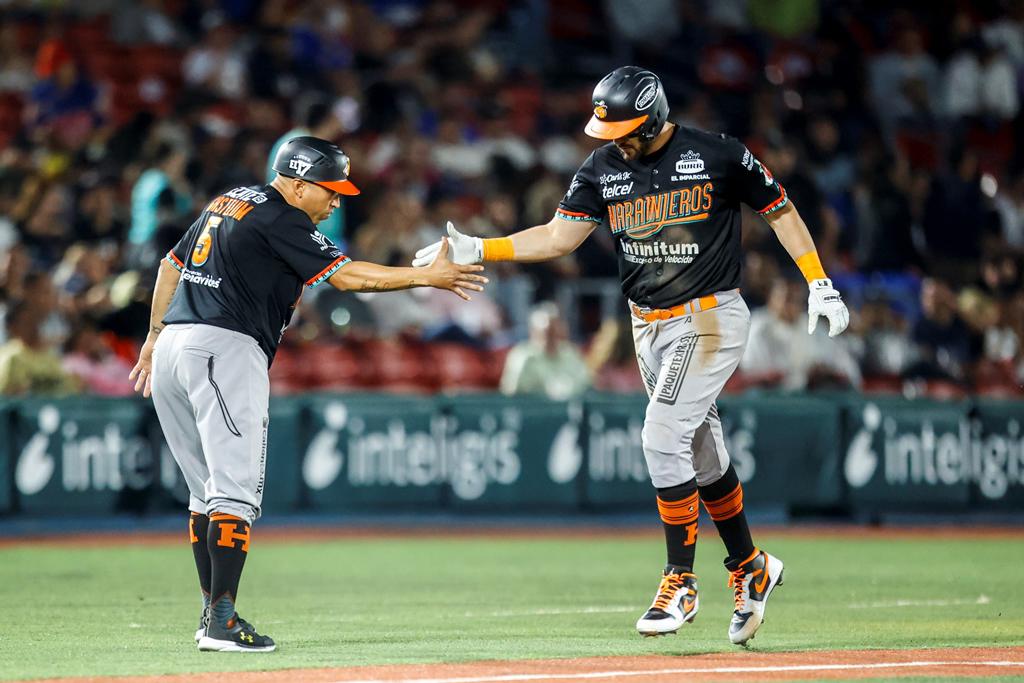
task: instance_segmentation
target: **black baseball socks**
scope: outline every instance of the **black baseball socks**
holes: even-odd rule
[[[698,526],[699,502],[696,478],[677,486],[657,489],[657,502],[665,533],[667,552],[667,560],[669,568],[680,573],[692,573],[695,555]]]
[[[189,537],[193,552],[202,594],[204,608],[209,606],[210,600],[212,565],[207,541],[209,524],[209,517],[192,511],[189,517]]]
[[[706,509],[714,522],[725,545],[730,559],[741,561],[751,556],[755,550],[747,521],[743,508],[743,493],[741,484],[731,463],[724,475],[718,480],[706,486],[699,487],[699,495]]]
[[[212,570],[211,583],[211,619],[228,630],[234,625],[235,605],[240,578],[249,547],[250,535],[250,524],[236,516],[220,513],[210,514],[207,541]]]

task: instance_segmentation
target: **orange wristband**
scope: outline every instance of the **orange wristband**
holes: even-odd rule
[[[796,263],[808,283],[818,279],[823,279],[827,277],[824,271],[818,255],[816,251],[812,250],[804,254],[796,259]]]
[[[491,238],[482,240],[483,250],[483,259],[486,261],[509,261],[514,260],[514,249],[512,241],[508,236],[503,238]]]

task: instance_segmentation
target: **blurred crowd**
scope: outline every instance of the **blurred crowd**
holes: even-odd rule
[[[856,389],[945,396],[974,392],[1018,396],[1024,377],[1024,116],[1024,2],[991,0],[888,3],[865,0],[320,0],[93,0],[81,2],[3,0],[0,14],[0,394],[92,392],[107,395],[129,394],[126,377],[148,327],[149,299],[156,266],[213,194],[228,187],[266,183],[271,150],[293,134],[310,133],[338,141],[353,160],[352,177],[364,191],[321,227],[354,258],[402,266],[451,219],[463,232],[494,237],[549,220],[579,163],[597,143],[583,134],[593,83],[614,66],[638,63],[663,77],[676,123],[737,135],[779,177],[810,227],[827,270],[851,306],[852,328],[838,339],[806,332],[806,286],[767,226],[754,213],[744,216],[744,293],[754,315],[746,357],[729,388]],[[611,315],[591,298],[566,291],[566,283],[594,282],[617,288],[614,243],[601,228],[571,257],[544,265],[490,267],[493,288],[467,305],[445,292],[422,291],[369,295],[312,290],[304,299],[272,372],[278,392],[352,387],[423,391],[476,388],[567,397],[585,390],[641,391],[624,304]]]

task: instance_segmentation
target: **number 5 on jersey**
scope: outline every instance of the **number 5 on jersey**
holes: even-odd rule
[[[212,239],[211,230],[219,225],[224,218],[220,216],[210,216],[207,221],[201,234],[198,239],[191,258],[191,263],[198,267],[204,265],[208,259],[212,246]]]

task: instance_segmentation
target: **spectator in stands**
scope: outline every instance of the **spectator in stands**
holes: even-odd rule
[[[185,171],[189,156],[187,149],[164,142],[159,145],[155,152],[153,165],[141,174],[133,187],[131,195],[131,224],[128,237],[132,252],[131,257],[137,263],[150,265],[156,262],[166,251],[158,253],[153,249],[151,243],[160,224],[160,212],[161,202],[166,206],[170,205],[177,214],[185,215],[191,207],[190,187],[185,177]]]
[[[595,335],[586,357],[587,366],[593,379],[593,388],[602,391],[621,393],[642,393],[645,389],[638,367],[631,327],[624,319],[606,318]]]
[[[116,176],[93,173],[84,177],[79,185],[77,201],[73,219],[73,235],[75,240],[91,243],[103,243],[119,248],[127,235],[127,227],[117,195],[119,180]]]
[[[970,356],[970,344],[967,328],[958,315],[956,297],[946,282],[933,278],[926,278],[922,284],[920,300],[923,315],[913,327],[912,338],[919,348],[921,360],[908,368],[906,374],[911,377],[952,379],[958,380],[963,377],[966,364]]]
[[[576,347],[568,341],[566,326],[554,304],[545,302],[535,307],[529,317],[529,340],[515,346],[509,351],[500,383],[501,392],[508,395],[539,394],[553,400],[563,400],[582,394],[590,384],[590,378],[586,362]]]
[[[1007,245],[1020,252],[1024,251],[1024,173],[1019,173],[1014,177],[1009,179],[1009,182],[1000,184],[994,199],[995,208],[999,215],[1001,228],[1001,236]]]
[[[917,360],[917,349],[909,340],[909,322],[898,311],[882,289],[869,292],[855,319],[855,332],[861,343],[858,353],[860,365],[865,378],[897,377],[909,366]]]
[[[904,16],[902,25],[897,21],[891,48],[873,59],[870,64],[870,87],[876,113],[886,130],[891,132],[898,124],[912,119],[920,113],[920,105],[925,104],[931,112],[938,111],[941,89],[941,74],[935,59],[925,51],[924,41],[919,29],[911,25]]]
[[[1019,97],[1017,89],[1017,76],[1012,63],[997,46],[977,36],[973,36],[962,45],[947,66],[945,76],[945,114],[954,119],[980,117],[1004,121],[1014,119],[1019,111]]]
[[[95,321],[85,317],[77,323],[71,332],[65,345],[62,363],[64,371],[77,378],[84,391],[101,396],[128,396],[133,393],[130,384],[123,380],[132,369],[132,363],[115,355],[104,340]]]
[[[921,258],[915,245],[913,234],[914,224],[910,197],[912,178],[910,166],[902,155],[891,156],[887,154],[879,157],[869,154],[862,154],[853,195],[856,217],[856,235],[853,252],[858,270],[867,272],[902,271],[921,266]]]
[[[186,83],[190,88],[214,97],[221,97],[227,99],[241,99],[247,92],[246,58],[243,50],[244,42],[238,40],[232,27],[223,22],[207,29],[203,36],[202,42],[187,53],[183,65],[183,75]]]
[[[78,390],[78,382],[63,370],[60,358],[51,346],[46,343],[41,334],[41,324],[43,317],[27,300],[15,304],[8,310],[5,319],[8,340],[0,348],[0,395],[55,395],[72,393]]]
[[[35,82],[30,54],[21,48],[18,39],[18,23],[5,21],[0,26],[0,93],[9,92],[27,93]]]
[[[764,386],[780,386],[789,390],[858,387],[861,381],[860,369],[846,345],[828,337],[827,332],[819,328],[813,336],[807,334],[807,320],[805,311],[806,285],[802,282],[779,279],[775,283],[769,296],[767,306],[752,313],[748,345],[739,366],[745,381]]]
[[[104,123],[106,103],[98,86],[89,79],[72,57],[66,46],[58,40],[48,40],[41,46],[36,63],[36,74],[40,79],[32,89],[26,117],[35,130],[37,140],[51,137],[64,148],[73,150],[82,146],[94,131]]]
[[[951,154],[951,170],[939,173],[932,182],[922,217],[926,264],[930,273],[959,285],[969,283],[977,277],[983,237],[996,233],[998,225],[996,215],[987,204],[980,187],[979,158],[970,148],[960,147]],[[964,230],[964,225],[971,225],[971,230]]]

